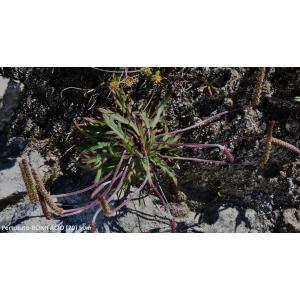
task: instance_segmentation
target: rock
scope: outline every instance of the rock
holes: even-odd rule
[[[12,139],[9,141],[11,148],[12,152],[16,153],[20,153],[19,152],[24,150],[26,147],[26,143],[24,138],[20,137],[15,137],[17,138]]]
[[[3,130],[4,126],[10,121],[14,114],[14,110],[16,109],[19,103],[19,97],[22,90],[23,89],[23,85],[21,84],[2,77],[1,75],[0,77],[0,131]]]
[[[93,210],[78,216],[74,216],[65,218],[61,218],[52,213],[52,220],[46,220],[43,214],[40,205],[33,205],[26,194],[23,194],[20,200],[16,203],[9,203],[4,209],[0,211],[0,231],[5,232],[29,232],[33,233],[40,232],[47,232],[51,233],[60,232],[90,232],[90,220],[93,214]],[[74,202],[86,200],[86,194],[85,194],[71,198]],[[66,191],[76,189],[76,187],[72,186],[66,186]],[[41,159],[35,154],[30,154],[38,161]],[[40,169],[39,173],[43,175],[44,166]]]
[[[224,101],[224,105],[227,107],[232,107],[234,104],[233,100],[230,98],[225,98]]]
[[[288,119],[285,125],[286,130],[290,133],[295,134],[299,132],[300,125],[298,120],[292,119]]]
[[[7,89],[9,81],[10,81],[10,79],[2,77],[1,75],[0,77],[0,102],[1,100],[0,104],[0,108],[2,108],[3,104],[2,101]]]
[[[21,199],[25,195],[26,191],[23,182],[18,164],[16,159],[9,159],[0,161],[0,208],[10,203],[14,203]]]
[[[231,207],[226,208],[221,206],[215,213],[214,218],[212,215],[212,211],[209,212],[211,219],[200,222],[199,226],[199,230],[202,232],[212,233],[215,232],[227,233],[231,233],[238,232],[236,233],[253,232],[262,232],[267,231],[266,227],[271,224],[266,224],[261,220],[256,212],[252,209],[246,209]]]
[[[75,227],[67,224],[62,220],[54,216],[51,220],[47,220],[43,215],[41,208],[37,205],[33,205],[29,200],[28,197],[24,197],[24,199],[16,204],[11,206],[6,207],[5,209],[0,212],[0,232],[7,232],[18,233],[22,232],[31,233],[43,233],[48,232],[48,233],[71,232],[81,232],[83,231],[80,226]]]
[[[120,232],[170,232],[170,228],[169,219],[166,212],[164,208],[160,202],[156,197],[152,196],[148,196],[140,200],[130,201],[127,207],[124,212],[120,212],[117,216],[107,221],[104,227],[106,232],[116,232],[117,229]]]
[[[33,205],[25,194],[25,192],[18,194],[21,199],[16,203],[11,203],[4,208],[0,213],[0,231],[5,232],[90,232],[91,228],[90,224],[94,214],[97,209],[97,206],[81,214],[63,218],[58,217],[53,214],[51,220],[47,220],[43,215],[40,205]],[[97,232],[170,232],[169,218],[163,206],[156,197],[148,196],[142,199],[131,201],[124,209],[111,218],[107,218],[100,214],[97,219]],[[83,201],[89,196],[85,193],[68,199],[69,204]],[[66,191],[76,190],[78,188],[67,185]]]
[[[186,203],[182,202],[180,203],[170,203],[171,211],[172,215],[175,217],[185,217],[189,212],[190,211],[189,208]]]
[[[180,191],[178,191],[176,197],[177,202],[186,202],[187,200],[187,196],[184,192]]]
[[[298,209],[292,208],[288,208],[290,209],[285,209],[283,212],[283,221],[285,228],[287,231],[288,232],[300,232],[300,212]]]
[[[6,206],[6,205],[15,203],[22,199],[26,195],[26,190],[19,167],[17,159],[9,158],[0,160],[0,209]],[[34,151],[29,151],[27,155],[26,154],[22,155],[29,161],[30,165],[36,169],[42,176],[47,168],[45,165],[45,160],[37,151],[33,150]]]
[[[18,201],[14,203],[10,201],[4,210],[0,211],[0,229],[5,232],[90,232],[90,224],[97,207],[89,210],[79,215],[67,217],[62,219],[53,215],[53,220],[47,220],[43,215],[39,205],[32,205],[25,193],[25,189],[21,183],[20,174],[9,178],[14,178],[16,191],[11,191],[6,195],[18,195]],[[175,215],[179,232],[188,232],[192,229],[197,232],[264,232],[269,230],[272,225],[261,219],[253,209],[247,209],[221,206],[215,209],[209,209],[203,212],[198,222],[196,212],[191,212],[185,202],[179,203],[171,203],[171,211]],[[170,232],[170,224],[169,217],[164,207],[156,197],[149,195],[141,199],[136,199],[128,203],[128,206],[111,218],[107,218],[101,214],[97,219],[97,232]],[[42,160],[36,153],[29,155],[31,163],[43,170],[42,164]],[[82,194],[68,199],[69,203],[75,203],[86,200],[88,196],[87,194]],[[15,174],[19,172],[14,161],[9,174]],[[77,190],[77,186],[67,185],[65,191]],[[6,176],[9,176],[6,169]]]

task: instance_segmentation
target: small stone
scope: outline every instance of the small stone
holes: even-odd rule
[[[171,213],[172,213],[174,217],[185,217],[190,212],[189,208],[186,203],[182,202],[180,203],[170,203]]]
[[[185,193],[181,191],[178,191],[176,196],[176,200],[178,200],[175,202],[185,202],[187,201],[187,197]]]
[[[14,202],[20,199],[26,192],[26,191],[21,175],[18,164],[16,159],[9,159],[0,161],[0,207],[3,203],[7,204],[10,202]]]
[[[25,139],[21,137],[16,137],[18,138],[13,139],[11,143],[11,145],[13,149],[13,150],[20,151],[24,150],[26,146]]]
[[[217,210],[213,216],[211,211],[208,211],[211,219],[204,218],[204,221],[200,223],[199,227],[202,232],[213,233],[213,232],[224,233],[229,233],[240,232],[238,233],[247,232],[260,232],[266,230],[266,226],[270,226],[267,224],[263,224],[260,220],[256,211],[252,209],[238,209],[234,207],[220,207],[218,211]]]
[[[232,99],[230,98],[225,98],[224,103],[224,105],[228,107],[232,107],[233,105],[234,104]]]
[[[287,176],[285,171],[280,171],[280,176],[285,178]]]
[[[290,209],[285,209],[283,212],[283,223],[284,223],[286,227],[288,232],[300,232],[300,222],[299,211],[296,209],[292,208]]]
[[[4,126],[10,121],[13,116],[18,105],[20,100],[20,93],[21,93],[23,89],[23,85],[9,80],[0,76],[0,131],[3,130]]]
[[[299,121],[293,119],[289,119],[286,123],[285,126],[286,130],[290,133],[296,134],[295,133],[299,132],[300,124],[299,126]]]

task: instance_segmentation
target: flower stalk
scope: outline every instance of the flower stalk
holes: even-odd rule
[[[37,190],[33,181],[29,166],[26,160],[24,159],[22,159],[20,163],[19,161],[19,165],[24,183],[30,200],[33,204],[37,204],[39,201],[39,197],[37,191]]]

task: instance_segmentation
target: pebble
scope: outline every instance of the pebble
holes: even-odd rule
[[[299,132],[300,124],[299,126],[299,121],[291,119],[287,120],[287,121],[285,125],[286,130],[290,133],[297,134],[295,133]]]

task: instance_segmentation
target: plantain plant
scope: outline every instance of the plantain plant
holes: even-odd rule
[[[132,199],[137,196],[147,188],[158,196],[166,210],[172,232],[176,232],[176,222],[171,213],[167,199],[157,179],[157,174],[159,170],[171,179],[177,186],[177,181],[173,161],[191,161],[208,164],[223,165],[262,165],[266,164],[270,155],[271,143],[284,147],[300,155],[300,150],[294,146],[272,137],[273,122],[270,126],[269,132],[263,141],[266,145],[265,157],[259,161],[237,161],[229,149],[223,144],[203,144],[181,143],[180,139],[183,133],[194,128],[204,126],[216,121],[225,116],[255,106],[255,103],[221,112],[198,122],[188,127],[169,132],[165,118],[165,113],[170,99],[166,97],[158,103],[150,99],[148,102],[134,101],[126,90],[128,86],[128,80],[123,80],[114,75],[109,87],[114,99],[114,108],[110,109],[98,108],[96,116],[83,119],[82,123],[76,125],[83,138],[80,148],[81,152],[81,162],[84,167],[95,173],[95,180],[91,185],[78,191],[57,195],[51,195],[51,199],[55,200],[60,217],[66,217],[80,214],[93,208],[95,212],[91,222],[92,231],[96,231],[96,219],[101,212],[108,218],[113,216],[126,205]],[[196,157],[179,156],[183,147],[198,149],[207,149],[216,148],[220,150],[223,155],[224,159],[220,160],[209,160]],[[82,203],[75,203],[76,208],[62,209],[65,203],[59,199],[87,192],[90,192],[89,200]],[[139,186],[132,192],[133,186]],[[120,202],[113,201],[120,197]]]
[[[112,216],[123,207],[134,197],[147,187],[158,196],[165,208],[169,218],[172,231],[176,231],[176,223],[171,213],[167,199],[157,179],[157,174],[159,170],[167,176],[177,185],[176,175],[172,164],[172,160],[190,160],[205,163],[224,165],[234,162],[234,157],[226,146],[215,144],[188,144],[179,142],[182,133],[195,127],[204,125],[214,121],[232,111],[227,111],[206,119],[190,127],[171,132],[168,129],[165,119],[165,112],[170,100],[167,96],[158,103],[150,101],[146,102],[135,102],[129,94],[125,92],[126,83],[113,76],[109,87],[113,95],[115,105],[114,109],[97,108],[98,115],[84,119],[82,123],[76,125],[83,137],[83,142],[80,148],[81,152],[81,162],[84,167],[95,173],[95,179],[92,185],[82,190],[70,193],[52,196],[56,199],[74,195],[92,190],[90,200],[80,207],[64,210],[63,217],[79,214],[98,205],[91,223],[94,232],[96,228],[96,219],[101,211],[108,217]],[[200,149],[219,148],[224,154],[226,160],[210,160],[179,156],[182,147],[196,148]],[[120,194],[127,195],[117,207],[111,207],[111,202]],[[134,193],[130,193],[131,187],[140,185]]]

